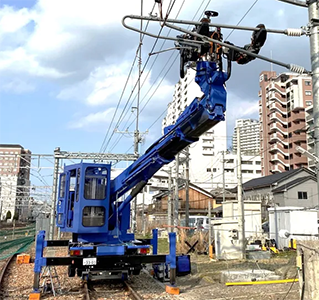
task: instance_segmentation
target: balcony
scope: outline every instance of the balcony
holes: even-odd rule
[[[272,133],[270,136],[270,142],[275,142],[281,139],[281,137],[280,139],[278,133],[274,132],[276,133]]]
[[[270,114],[270,121],[278,120],[281,123],[286,125],[288,124],[287,119],[283,117],[278,113],[274,112],[275,113]]]
[[[305,132],[307,127],[307,123],[306,125],[305,122],[296,123],[292,122],[292,125],[290,131],[293,131],[291,132],[296,133]]]
[[[297,157],[299,156],[294,156],[294,157],[291,161],[292,164],[300,165],[301,164],[303,165],[308,163],[308,158],[302,155],[303,156]]]
[[[281,165],[276,164],[276,165],[271,166],[270,168],[270,172],[275,173],[281,172],[285,172],[284,166],[283,168]]]
[[[278,131],[279,131],[284,135],[288,134],[287,133],[287,128],[284,128],[281,124],[277,122],[278,123],[274,123],[270,124],[270,128],[269,126],[271,132]]]
[[[277,102],[272,102],[269,107],[269,108],[271,111],[276,110],[277,110],[281,113],[285,114],[287,113],[286,108],[283,108],[281,104]]]
[[[280,144],[276,143],[278,144],[274,144],[270,147],[269,152],[272,153],[280,152],[284,155],[287,155],[288,153],[288,149],[284,149],[284,147]]]
[[[299,143],[301,142],[306,143],[306,138],[307,140],[306,134],[294,134],[290,140],[291,141],[295,143]]]
[[[301,111],[297,113],[293,113],[291,117],[293,121],[304,121],[306,120],[305,113],[304,111]]]
[[[285,94],[286,90],[273,82],[269,85],[269,91],[276,90],[280,93],[283,94]]]
[[[279,142],[285,145],[288,145],[289,144],[287,140],[288,139],[284,137],[281,133],[277,132],[276,132],[272,134],[271,133],[269,140],[270,144],[271,143]]]
[[[262,91],[260,89],[258,92],[258,97],[262,97]]]

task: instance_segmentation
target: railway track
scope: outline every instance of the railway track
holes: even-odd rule
[[[85,282],[83,287],[84,291],[84,300],[110,299],[125,300],[131,299],[134,300],[140,300],[145,299],[137,293],[127,280],[123,282],[108,282],[103,284],[99,283],[100,284],[89,283]]]
[[[0,262],[0,298],[3,299],[3,292],[4,288],[3,284],[3,280],[5,277],[7,271],[10,264],[13,260],[16,255],[16,254],[13,255],[8,257],[7,259]]]
[[[1,291],[3,280],[3,279],[10,263],[16,255],[15,253],[14,255],[10,256],[5,260],[4,260],[0,266],[1,271],[0,272],[0,289]]]

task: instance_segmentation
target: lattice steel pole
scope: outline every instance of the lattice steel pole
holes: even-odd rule
[[[59,159],[57,156],[58,153],[59,155],[60,149],[58,146],[54,151],[55,160],[54,161],[53,183],[52,192],[52,196],[51,201],[52,201],[51,205],[50,224],[49,239],[53,240],[52,239],[54,238],[55,218],[56,201],[57,191],[58,180],[59,166]]]

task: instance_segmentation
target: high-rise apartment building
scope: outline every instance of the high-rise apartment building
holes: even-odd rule
[[[241,148],[241,153],[246,155],[250,155],[259,154],[260,152],[260,125],[258,120],[252,119],[240,119],[236,120],[232,142],[233,146],[233,151],[236,152],[237,150],[237,128],[239,128]]]
[[[292,73],[283,73],[277,76],[275,72],[265,71],[260,74],[259,109],[260,125],[261,157],[262,175],[266,176],[278,172],[284,172],[288,170],[303,167],[308,167],[307,158],[296,151],[296,146],[300,146],[307,149],[306,136],[307,127],[305,117],[305,108],[312,105],[312,85],[310,76],[303,75],[299,75]]]
[[[217,170],[221,170],[222,167],[220,157],[222,151],[226,151],[227,146],[226,139],[226,122],[222,121],[211,129],[209,130],[200,137],[199,141],[191,145],[189,150],[190,156],[190,180],[194,183],[204,188],[208,187],[212,188],[212,165]],[[175,123],[177,119],[189,104],[197,97],[201,97],[203,94],[195,80],[196,71],[190,68],[189,68],[184,78],[179,81],[175,86],[175,89],[173,97],[173,101],[168,104],[167,114],[162,123],[162,128]],[[220,176],[220,183],[222,178]]]
[[[8,218],[13,220],[13,217],[26,218],[23,214],[23,208],[28,206],[28,202],[30,193],[30,174],[31,152],[20,145],[12,144],[0,144],[0,216],[1,220]]]

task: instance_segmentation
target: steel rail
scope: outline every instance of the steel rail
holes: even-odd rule
[[[133,300],[143,300],[143,297],[138,294],[132,287],[129,283],[128,281],[124,281],[124,283],[130,294]]]
[[[132,300],[143,300],[143,297],[138,294],[130,284],[128,281],[124,281],[124,286],[123,288],[128,291]],[[91,300],[88,286],[88,282],[86,280],[83,285],[84,295],[84,300]],[[123,291],[124,293],[124,290]]]
[[[88,284],[86,280],[83,285],[84,292],[85,296],[84,294],[84,300],[90,300],[89,290],[88,288]]]
[[[9,265],[13,259],[17,254],[13,254],[13,255],[9,257],[6,261],[5,265],[4,266],[1,270],[0,277],[0,292],[3,288],[3,280],[4,278]]]

